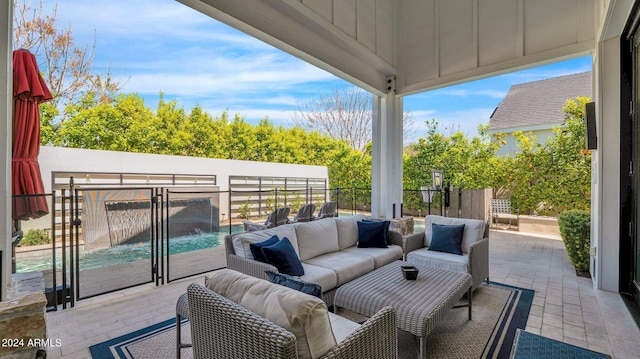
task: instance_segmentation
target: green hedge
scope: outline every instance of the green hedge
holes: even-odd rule
[[[570,260],[576,271],[585,272],[589,270],[590,262],[590,212],[581,210],[571,210],[561,213],[558,217],[558,223],[561,235],[563,240]]]
[[[47,244],[51,242],[50,237],[46,231],[41,229],[30,229],[24,236],[19,243],[22,246],[27,246]]]

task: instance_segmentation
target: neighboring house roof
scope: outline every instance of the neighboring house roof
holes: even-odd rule
[[[579,97],[591,97],[592,81],[590,72],[581,73],[520,84],[512,86],[507,94],[491,116],[490,121],[490,131],[494,132],[505,129],[527,127],[545,125],[556,125],[564,121],[565,117],[564,109],[567,99]]]

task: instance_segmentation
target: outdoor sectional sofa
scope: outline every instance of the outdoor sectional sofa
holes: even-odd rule
[[[302,280],[320,285],[323,293],[323,299],[329,306],[333,304],[333,297],[337,287],[389,263],[403,258],[403,238],[398,232],[388,231],[387,248],[361,248],[357,246],[359,238],[358,222],[366,218],[362,215],[355,216],[327,218],[310,222],[289,224],[261,231],[227,235],[225,241],[228,268],[256,277],[268,280],[267,271],[278,272],[275,266],[254,259],[250,249],[250,244],[264,241],[275,235],[281,240],[285,237],[289,239],[302,264],[304,275],[300,276]]]

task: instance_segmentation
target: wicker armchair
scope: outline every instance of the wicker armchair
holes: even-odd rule
[[[196,283],[191,283],[187,289],[193,350],[194,358],[244,359],[265,358],[298,358],[296,346],[296,337],[290,332],[216,293]],[[371,358],[392,359],[397,358],[397,329],[395,310],[391,307],[385,307],[368,320],[359,328],[323,356],[323,358],[367,359]]]
[[[467,272],[472,275],[472,287],[474,291],[484,281],[489,282],[489,228],[485,221],[475,219],[451,218],[429,215],[425,217],[425,232],[416,233],[405,237],[404,250],[407,262],[425,265],[455,271]],[[432,236],[431,225],[436,224],[453,225],[465,224],[462,246],[462,255],[431,251],[427,250]]]

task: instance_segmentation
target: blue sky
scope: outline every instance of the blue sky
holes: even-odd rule
[[[166,99],[177,100],[178,104],[188,110],[197,104],[215,117],[226,110],[246,116],[247,122],[255,123],[268,116],[273,123],[290,127],[292,115],[300,105],[317,96],[348,84],[335,76],[172,0],[116,0],[104,1],[64,0],[57,3],[58,27],[70,26],[76,42],[80,44],[92,44],[95,33],[96,43],[94,67],[99,72],[110,66],[112,75],[124,82],[123,93],[137,93],[144,98],[146,106],[155,109],[160,91],[164,92]],[[404,101],[405,111],[412,112],[417,136],[426,135],[424,121],[435,117],[442,127],[458,129],[469,135],[474,135],[479,124],[488,123],[490,115],[512,85],[520,83],[591,70],[591,57],[584,57],[576,59],[405,97]],[[45,12],[51,9],[52,2],[45,2]]]

